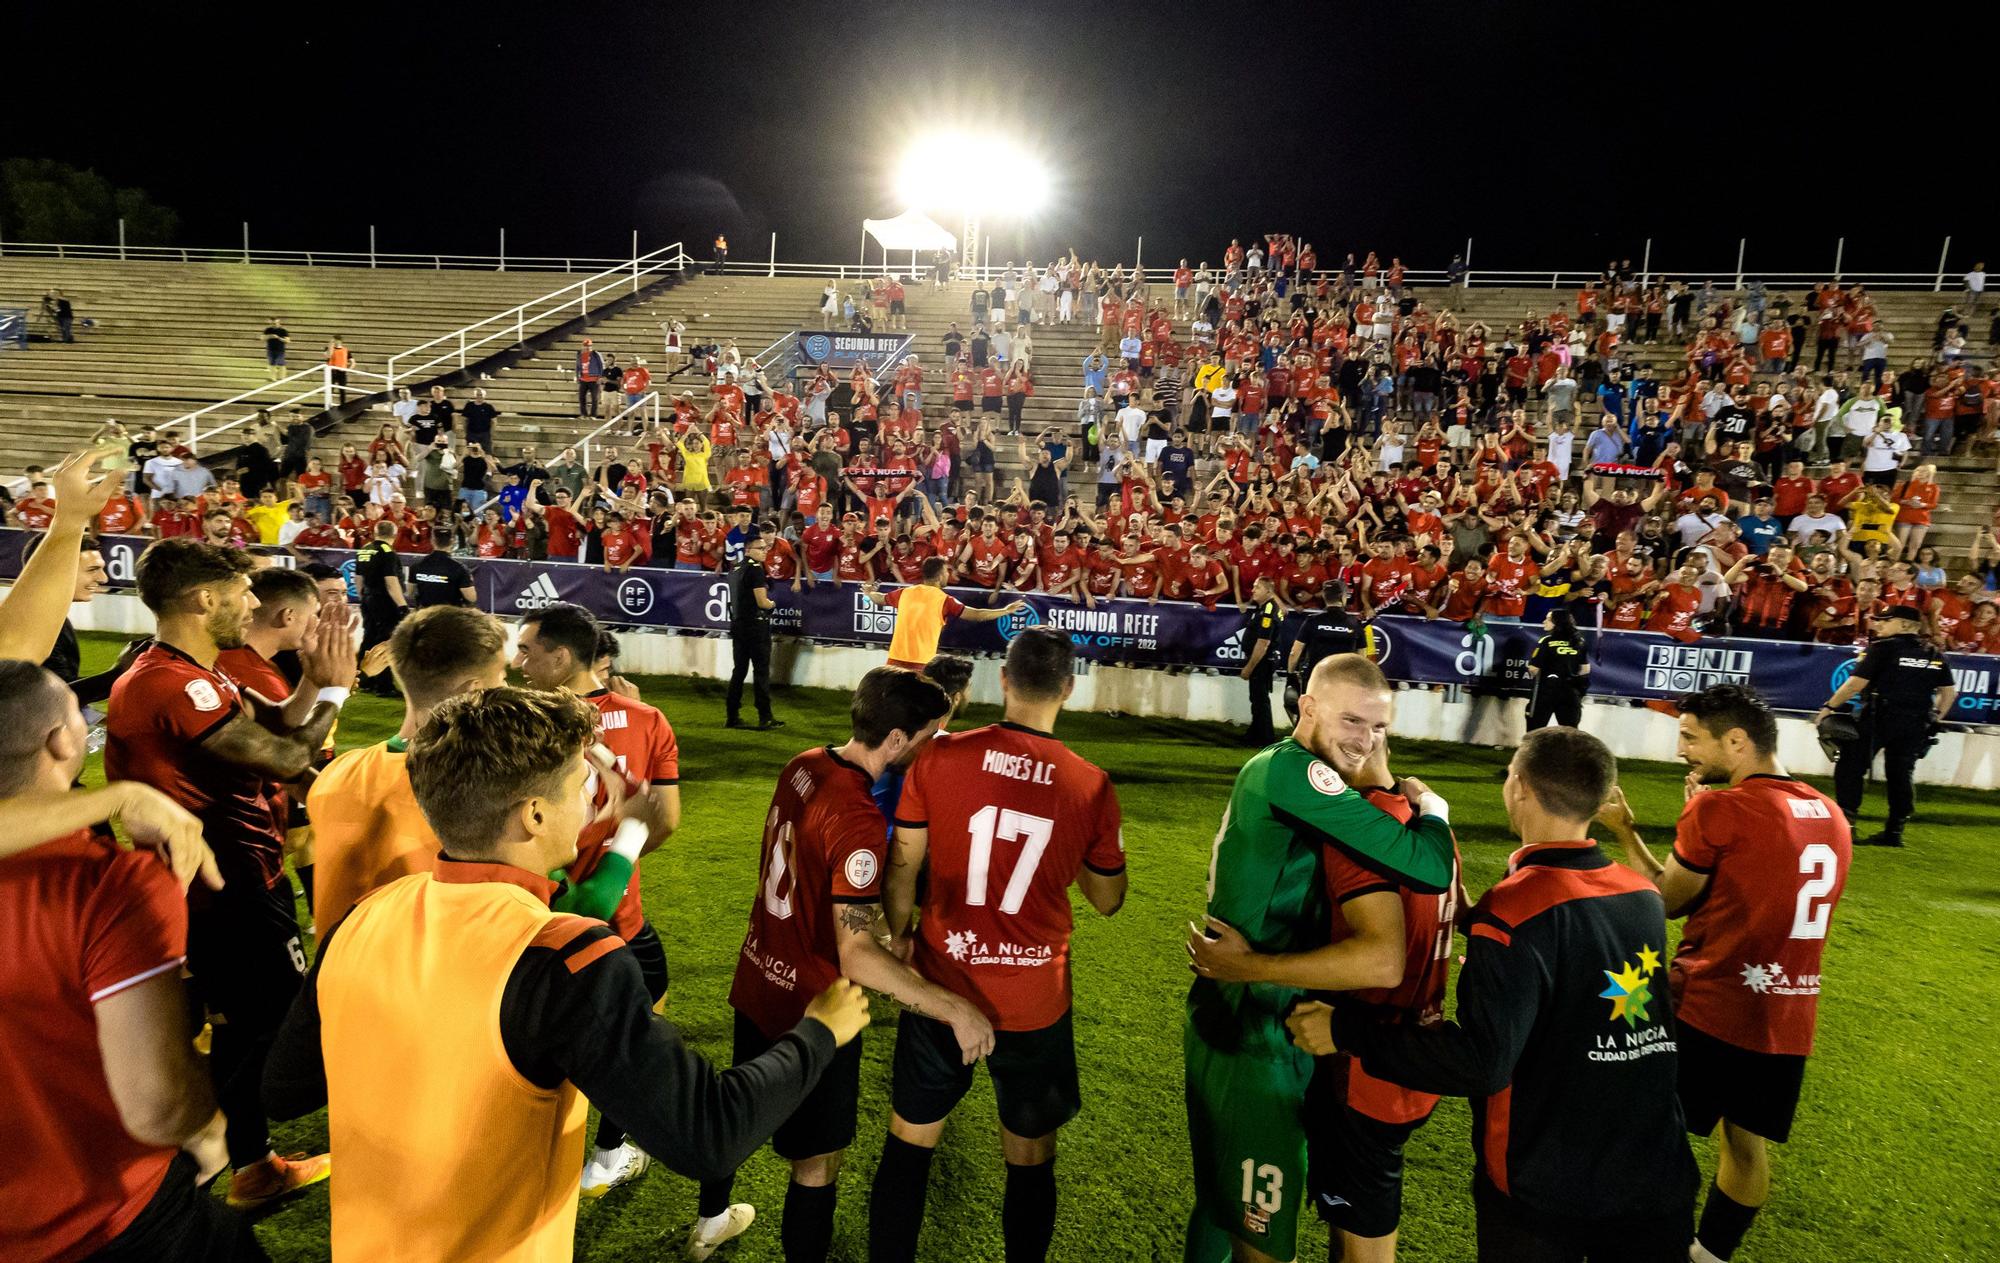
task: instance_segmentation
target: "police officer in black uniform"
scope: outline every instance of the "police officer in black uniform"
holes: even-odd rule
[[[753,676],[754,700],[759,716],[758,730],[781,728],[784,722],[773,717],[768,679],[771,653],[770,611],[775,605],[768,593],[768,580],[764,565],[771,543],[771,536],[752,527],[744,540],[744,556],[729,576],[732,655],[732,671],[726,694],[726,728],[743,727],[740,712],[745,676]]]
[[[451,554],[456,542],[456,532],[451,526],[440,524],[433,528],[433,548],[409,569],[412,608],[422,609],[440,605],[466,607],[476,604],[476,591],[470,571]]]
[[[376,524],[373,538],[360,548],[355,558],[355,571],[361,598],[363,633],[360,649],[363,655],[377,644],[387,641],[409,609],[408,595],[404,586],[404,570],[395,546],[396,524],[385,519]],[[397,696],[397,689],[388,671],[384,670],[372,676],[362,676],[361,688],[377,696]]]
[[[1843,743],[1835,767],[1836,800],[1851,824],[1859,819],[1866,777],[1878,752],[1883,754],[1889,816],[1883,832],[1864,841],[1869,845],[1901,846],[1903,829],[1914,808],[1913,772],[1916,763],[1932,744],[1939,726],[1954,704],[1958,689],[1942,654],[1921,637],[1922,615],[1915,607],[1898,604],[1874,620],[1875,637],[1847,679],[1813,718],[1816,723],[1841,711],[1856,695],[1862,698],[1858,737]]]
[[[1339,654],[1363,651],[1367,632],[1361,620],[1346,608],[1347,592],[1344,584],[1337,580],[1326,584],[1322,594],[1324,608],[1308,614],[1297,630],[1291,645],[1287,666],[1289,676],[1285,692],[1285,706],[1294,723],[1298,720],[1297,697],[1306,690],[1313,670],[1321,659]]]
[[[1534,682],[1527,713],[1526,728],[1531,731],[1544,727],[1552,720],[1559,726],[1576,728],[1580,724],[1582,699],[1587,689],[1590,668],[1581,635],[1569,610],[1561,608],[1549,611],[1543,622],[1545,635],[1537,642],[1526,663]]]
[[[1272,579],[1261,577],[1253,583],[1252,602],[1243,637],[1247,660],[1238,674],[1250,683],[1251,724],[1246,737],[1247,744],[1260,747],[1270,744],[1275,740],[1271,703],[1271,691],[1276,675],[1275,643],[1283,619]]]

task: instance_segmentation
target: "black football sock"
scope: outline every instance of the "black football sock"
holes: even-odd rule
[[[1008,1164],[1002,1214],[1002,1223],[1006,1263],[1041,1263],[1045,1260],[1054,1231],[1057,1203],[1056,1186],[1052,1159],[1045,1163],[1030,1165]]]
[[[608,1115],[600,1114],[600,1123],[593,1140],[594,1147],[605,1149],[616,1149],[625,1142],[626,1136],[625,1130]]]
[[[792,1182],[787,1187],[781,1233],[781,1245],[785,1263],[825,1263],[829,1253],[838,1189],[838,1184],[815,1187]]]
[[[720,1180],[702,1181],[699,1186],[698,1201],[698,1214],[706,1220],[726,1213],[732,1201],[734,1173]]]
[[[1721,1191],[1718,1185],[1712,1183],[1700,1217],[1697,1238],[1702,1247],[1719,1259],[1730,1260],[1757,1215],[1758,1208],[1740,1204]]]
[[[314,867],[311,863],[304,865],[295,865],[295,872],[299,879],[309,913],[315,911],[314,898]]]
[[[877,1169],[870,1197],[869,1263],[915,1263],[933,1150],[887,1136],[882,1157]]]

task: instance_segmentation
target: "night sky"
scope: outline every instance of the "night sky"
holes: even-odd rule
[[[1148,264],[1218,257],[1228,238],[1291,230],[1318,244],[1322,260],[1372,248],[1437,268],[1471,235],[1475,266],[1593,268],[1654,238],[1655,268],[1729,270],[1746,235],[1751,269],[1828,269],[1844,232],[1848,269],[1930,271],[1949,232],[1957,271],[1990,243],[1985,78],[1934,33],[1896,31],[1878,7],[1865,26],[1815,6],[1342,3],[1273,7],[992,0],[984,4],[419,4],[179,6],[133,20],[60,4],[11,15],[0,63],[10,114],[0,155],[54,157],[146,189],[183,215],[182,245],[233,245],[246,218],[256,244],[271,248],[365,249],[371,221],[383,250],[492,253],[504,224],[511,254],[622,254],[635,227],[645,248],[729,232],[737,258],[762,257],[775,230],[781,261],[853,260],[862,217],[897,214],[893,170],[909,136],[942,123],[1002,129],[1046,156],[1057,185],[1051,209],[1025,226],[988,225],[995,258],[1066,250],[1129,263],[1142,234]],[[968,153],[966,182],[1007,177]]]

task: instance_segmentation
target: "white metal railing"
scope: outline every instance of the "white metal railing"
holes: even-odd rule
[[[629,404],[579,441],[578,446],[582,464],[587,469],[593,468],[591,445],[634,414],[644,411],[650,412],[650,422],[657,427],[661,419],[660,393],[654,390]]]
[[[163,262],[378,268],[572,272],[581,269],[594,270],[626,262],[616,257],[484,255],[477,254],[358,251],[305,251],[234,247],[185,247],[74,243],[25,243],[0,240],[0,258],[45,258],[73,260],[159,261]]]
[[[183,425],[187,427],[186,445],[198,453],[202,442],[254,420],[260,415],[310,403],[322,410],[334,408],[338,396],[351,389],[360,394],[373,394],[382,387],[357,387],[334,382],[334,372],[344,372],[350,380],[357,377],[386,381],[384,375],[350,366],[343,370],[324,363],[281,378],[217,403],[176,418],[162,427],[170,431]],[[201,418],[242,405],[250,405],[250,410],[203,430]]]
[[[876,370],[871,379],[878,392],[885,378],[909,353],[915,342],[915,334],[905,333],[901,342],[885,359],[884,363]]]
[[[644,255],[635,255],[629,261],[421,344],[389,358],[386,368],[390,389],[399,382],[423,376],[431,370],[455,360],[455,367],[464,368],[469,353],[507,337],[514,346],[525,341],[533,325],[561,323],[589,312],[591,300],[628,285],[636,293],[642,278],[670,269],[685,268],[691,261],[679,242]],[[409,363],[411,358],[440,347],[444,348],[419,363]]]

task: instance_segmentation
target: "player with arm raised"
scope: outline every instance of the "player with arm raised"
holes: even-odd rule
[[[1073,685],[1074,646],[1065,632],[1035,626],[1010,642],[1002,674],[1005,722],[934,739],[907,779],[896,812],[896,839],[886,895],[889,926],[923,978],[971,1001],[997,1030],[988,1063],[998,1108],[1007,1174],[1001,1219],[1008,1260],[1044,1259],[1055,1228],[1055,1133],[1081,1109],[1071,1016],[1070,942],[1072,884],[1106,917],[1122,905],[1127,882],[1117,797],[1106,773],[1069,751],[1051,732]],[[898,1027],[892,1094],[894,1112],[870,1202],[870,1258],[876,1263],[911,1263],[916,1259],[929,1169],[949,1114],[972,1085],[972,1070],[943,1022],[912,1013]],[[914,932],[919,872],[928,862],[928,878]]]
[[[1415,892],[1362,865],[1334,846],[1322,853],[1331,924],[1328,944],[1307,951],[1284,954],[1255,953],[1237,930],[1211,916],[1206,934],[1191,926],[1188,946],[1196,974],[1220,982],[1304,986],[1340,1007],[1386,1023],[1428,1025],[1441,1021],[1455,914],[1465,899],[1454,847],[1452,889],[1440,894]],[[1406,1140],[1428,1119],[1439,1098],[1372,1077],[1350,1058],[1334,1055],[1317,1059],[1306,1099],[1309,1191],[1321,1216],[1335,1232],[1335,1263],[1388,1263],[1395,1258]],[[1385,741],[1357,767],[1343,763],[1339,769],[1358,794],[1384,814],[1407,824],[1415,809],[1392,775]],[[1317,998],[1295,1007],[1286,1024],[1296,1032],[1302,1022],[1327,1033],[1334,1008]]]
[[[1404,825],[1350,790],[1338,767],[1360,770],[1385,738],[1393,695],[1379,667],[1358,654],[1339,654],[1319,662],[1300,701],[1301,718],[1290,737],[1253,755],[1238,776],[1210,860],[1207,915],[1234,927],[1258,952],[1300,953],[1327,943],[1327,915],[1321,875],[1321,853],[1330,847],[1388,882],[1422,895],[1443,895],[1453,887],[1454,853],[1446,803],[1419,781],[1406,778],[1401,787],[1416,805],[1416,818]],[[1306,1145],[1302,1110],[1313,1058],[1293,1047],[1284,1025],[1286,1014],[1306,993],[1300,985],[1225,983],[1198,977],[1188,993],[1185,1043],[1187,1104],[1197,1192],[1184,1257],[1188,1263],[1293,1259],[1298,1213],[1305,1185]]]
[[[907,766],[935,733],[951,703],[938,685],[901,668],[879,667],[865,674],[853,694],[850,740],[838,747],[821,746],[798,755],[781,771],[762,833],[760,880],[731,990],[735,1062],[754,1060],[796,1024],[811,998],[842,977],[895,999],[911,1012],[947,1024],[959,1055],[968,1065],[993,1049],[993,1026],[970,1002],[927,980],[883,946],[882,874],[886,838],[870,788],[888,767]],[[838,1173],[856,1127],[860,1065],[859,1042],[842,1049],[817,1086],[773,1136],[773,1148],[792,1165],[781,1236],[787,1263],[825,1260],[832,1236]],[[687,1252],[698,1261],[749,1226],[755,1212],[749,1204],[730,1204],[734,1177],[704,1182]]]
[[[283,872],[284,834],[269,802],[274,783],[304,775],[340,712],[346,687],[320,687],[301,724],[292,727],[282,706],[243,692],[217,665],[223,651],[242,646],[255,603],[249,575],[257,560],[241,551],[177,537],[150,544],[136,565],[138,595],[158,621],[155,641],[112,688],[105,754],[107,779],[140,781],[160,790],[199,819],[225,884],[219,891],[196,886],[190,893],[187,963],[197,995],[215,1020],[210,1069],[218,1102],[227,1116],[231,1205],[253,1207],[328,1177],[330,1162],[325,1155],[297,1160],[279,1157],[271,1148],[258,1086],[268,1048],[298,990],[306,967],[290,886]],[[353,679],[352,641],[329,629],[301,659],[310,680]]]
[[[1700,1218],[1693,1260],[1730,1260],[1770,1192],[1768,1145],[1788,1139],[1813,1041],[1825,938],[1848,873],[1852,847],[1851,828],[1832,799],[1786,773],[1776,757],[1777,725],[1769,706],[1745,685],[1719,685],[1681,700],[1680,756],[1690,766],[1689,791],[1669,858],[1662,864],[1643,844],[1621,791],[1610,798],[1599,818],[1622,843],[1631,866],[1657,883],[1669,915],[1687,918],[1670,970],[1679,1046],[1679,1093],[1689,1132],[1706,1136],[1720,1128],[1717,1169]]]

